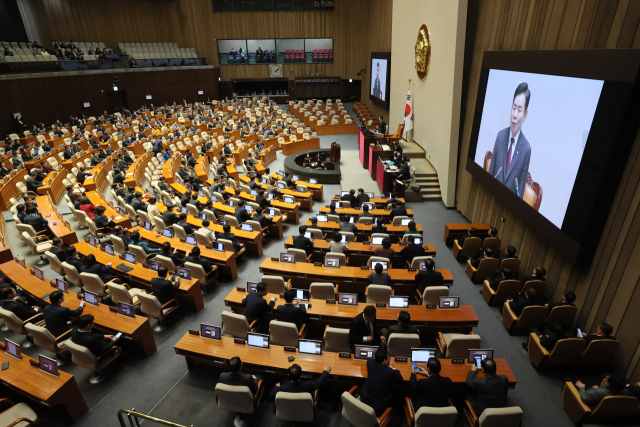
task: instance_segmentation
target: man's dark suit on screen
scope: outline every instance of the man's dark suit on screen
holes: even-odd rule
[[[520,131],[518,138],[512,149],[513,152],[508,172],[506,169],[509,146],[511,134],[511,129],[508,127],[499,132],[497,135],[488,172],[516,194],[516,178],[518,182],[518,188],[517,193],[518,197],[523,198],[528,173],[531,154],[531,148],[524,134]]]

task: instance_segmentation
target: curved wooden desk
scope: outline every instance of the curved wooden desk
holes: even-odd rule
[[[295,185],[305,185],[312,194],[314,199],[321,201],[323,201],[323,184],[312,184],[306,181],[295,181]],[[278,173],[272,173],[271,178],[275,180],[281,180],[284,178]]]
[[[61,214],[57,211],[56,203],[53,203],[49,196],[37,196],[35,201],[41,214],[49,223],[49,228],[52,232],[54,236],[60,238],[65,243],[71,245],[78,242],[77,236],[75,232],[71,227],[70,222],[65,221]],[[55,221],[56,225],[53,224]]]
[[[325,135],[348,134],[357,134],[357,124],[352,123],[350,124],[336,124],[316,125],[316,135]]]
[[[291,204],[287,203],[277,200],[271,200],[271,207],[280,209],[286,216],[283,220],[292,220],[290,221],[298,225],[299,221],[299,206],[297,203]],[[242,200],[253,202],[255,203],[256,197],[249,194],[245,192],[241,192],[239,196]],[[224,190],[229,196],[234,197],[238,197],[232,188],[228,188]]]
[[[287,140],[283,143],[279,144],[282,149],[285,156],[296,153],[297,152],[314,149],[320,149],[319,138],[311,138],[306,140],[304,139],[298,139],[295,141],[289,141]]]

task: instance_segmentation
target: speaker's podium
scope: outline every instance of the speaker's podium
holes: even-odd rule
[[[376,174],[376,180],[383,195],[388,196],[389,193],[394,192],[398,193],[398,198],[404,198],[405,194],[405,184],[398,179],[400,175],[400,171],[398,169],[393,170],[387,166],[385,158],[377,157]]]

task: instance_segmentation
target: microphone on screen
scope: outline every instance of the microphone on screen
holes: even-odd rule
[[[503,168],[501,166],[498,171],[494,177],[494,178],[498,178],[496,177],[501,173]]]
[[[518,180],[519,179],[515,178],[516,194],[518,194]]]

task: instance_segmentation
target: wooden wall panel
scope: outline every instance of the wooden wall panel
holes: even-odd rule
[[[219,98],[218,87],[219,68],[170,71],[152,71],[111,74],[95,74],[0,81],[0,97],[4,100],[0,104],[0,129],[7,129],[13,131],[12,112],[21,112],[26,124],[35,124],[42,122],[49,126],[58,119],[64,123],[68,123],[69,114],[79,114],[83,112],[88,115],[100,114],[109,107],[105,92],[112,91],[112,76],[117,75],[120,81],[119,90],[126,91],[129,107],[136,109],[150,102],[145,100],[145,95],[152,95],[154,104],[158,105],[166,103],[181,102],[183,98],[190,102],[205,101],[209,98],[215,99]],[[91,107],[87,109],[82,108],[82,102],[90,102]],[[198,90],[204,90],[202,97],[197,95]]]
[[[367,74],[363,77],[361,99],[367,99],[370,51],[391,51],[391,22],[392,0],[359,0],[337,1],[334,12],[260,12],[214,13],[212,0],[30,0],[36,15],[37,24],[47,46],[51,46],[51,42],[60,39],[90,42],[101,42],[117,48],[119,42],[138,42],[142,43],[165,42],[178,43],[180,47],[195,48],[197,53],[206,59],[207,64],[218,64],[217,39],[334,38],[334,64],[286,64],[284,75],[289,78],[308,76],[312,73],[322,73],[327,76],[339,76],[346,79],[360,79],[356,75],[360,69],[367,68]],[[221,80],[232,80],[236,78],[269,78],[268,65],[231,65],[221,67]],[[373,111],[379,111],[378,107],[372,106]]]
[[[622,48],[640,47],[640,3],[632,0],[532,0],[526,1],[488,0],[479,3],[478,13],[469,19],[477,20],[467,28],[475,28],[475,34],[467,34],[467,40],[474,45],[469,67],[469,79],[465,81],[464,115],[462,124],[460,158],[458,173],[456,207],[472,222],[487,222],[497,228],[503,240],[502,249],[509,245],[515,245],[522,261],[520,274],[529,273],[535,266],[542,265],[547,270],[548,286],[546,296],[558,301],[567,289],[576,292],[579,311],[577,323],[583,330],[593,330],[601,321],[611,323],[623,346],[615,360],[620,372],[626,374],[633,381],[640,381],[640,312],[637,308],[640,303],[640,171],[640,134],[636,138],[592,263],[589,267],[577,268],[565,261],[560,253],[543,241],[481,185],[465,170],[483,53],[492,50]]]

